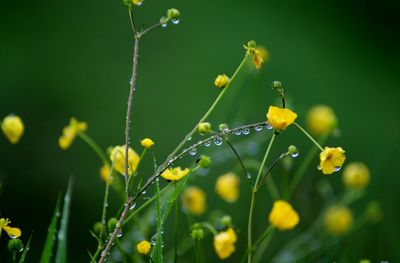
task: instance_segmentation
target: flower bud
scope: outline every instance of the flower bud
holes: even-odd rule
[[[175,20],[179,19],[180,15],[180,14],[179,10],[178,10],[174,8],[170,8],[172,9],[168,9],[167,12],[167,16],[171,19]]]
[[[18,143],[20,139],[24,132],[24,125],[20,117],[14,115],[10,115],[6,117],[5,117],[3,121],[1,123],[1,128],[4,134],[11,143],[14,144]]]
[[[288,153],[293,157],[297,157],[299,154],[297,147],[293,145],[290,145],[288,149]]]
[[[205,155],[201,155],[199,162],[198,160],[198,165],[202,168],[208,168],[212,165],[212,161],[210,157]]]
[[[93,230],[95,234],[100,235],[100,234],[102,231],[102,229],[105,230],[102,228],[104,228],[103,224],[100,222],[96,222],[93,226]],[[104,230],[103,232],[104,234]]]
[[[199,133],[203,135],[209,133],[211,129],[211,124],[208,122],[201,122],[203,123],[199,123],[198,128]]]
[[[198,241],[203,239],[204,237],[204,231],[200,228],[194,228],[192,231],[191,236],[193,240]]]
[[[118,222],[119,221],[115,218],[110,218],[107,224],[108,230],[111,234],[114,231]]]
[[[366,211],[368,217],[371,221],[376,223],[377,222],[381,221],[383,217],[383,214],[380,205],[377,201],[371,201],[373,202],[369,202],[367,206]]]
[[[151,243],[146,240],[144,240],[139,243],[138,243],[136,248],[137,248],[138,253],[142,255],[148,255],[150,253],[151,249]]]
[[[256,48],[256,46],[257,46],[255,41],[253,40],[252,40],[248,42],[247,46],[250,48]]]
[[[214,82],[215,86],[219,88],[223,88],[229,83],[230,79],[224,74],[220,75],[218,75],[215,80]]]
[[[282,85],[280,81],[273,81],[271,85],[272,89],[274,89],[278,90],[282,88]]]
[[[24,247],[23,248],[23,244],[21,240],[17,238],[13,239],[10,239],[8,243],[8,247],[9,251],[13,253],[22,252]]]
[[[141,140],[141,142],[140,142],[143,147],[147,149],[149,149],[154,145],[154,141],[149,138],[144,138],[146,139]]]
[[[221,225],[226,226],[224,227],[228,227],[232,225],[232,220],[231,216],[227,215],[226,215],[222,217],[220,221]]]
[[[223,123],[219,125],[219,130],[222,132],[227,132],[225,131],[229,130],[229,126],[227,124]]]

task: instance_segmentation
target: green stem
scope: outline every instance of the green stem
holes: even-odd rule
[[[174,263],[177,263],[178,261],[178,248],[177,250],[178,242],[178,237],[177,233],[178,229],[178,203],[177,199],[173,202],[175,202],[174,207],[175,205],[174,214],[174,249]]]
[[[214,236],[218,234],[214,227],[209,223],[208,222],[204,222],[202,223],[201,224],[201,225],[207,228]]]
[[[16,252],[13,252],[13,262],[16,263]]]
[[[78,132],[78,136],[86,143],[88,144],[88,145],[97,155],[105,164],[108,164],[108,160],[106,156],[97,143],[89,136],[86,133],[82,132]]]
[[[259,169],[254,187],[252,188],[252,192],[250,208],[248,222],[248,263],[251,263],[252,259],[252,226],[253,216],[255,201],[255,194],[258,188],[259,181],[262,174],[263,169],[265,165],[270,152],[272,146],[276,136],[277,135],[273,134],[270,141],[267,149],[262,162]]]
[[[305,134],[322,152],[324,150],[321,146],[307,131],[301,127],[298,123],[294,122],[293,124]]]
[[[274,228],[271,226],[269,226],[263,234],[256,242],[256,243],[253,248],[255,251],[253,263],[258,263],[262,257],[268,246],[273,236],[274,232]]]

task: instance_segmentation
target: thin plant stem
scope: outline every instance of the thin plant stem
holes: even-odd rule
[[[157,23],[145,29],[140,33],[141,35],[142,36],[152,30],[162,25],[161,24],[160,22]]]
[[[178,242],[178,233],[177,235],[178,227],[178,199],[177,199],[173,202],[175,202],[174,207],[175,205],[174,212],[174,263],[177,263],[178,261],[178,248],[177,250]]]
[[[251,197],[251,201],[249,214],[248,223],[248,263],[251,263],[252,259],[252,227],[253,215],[255,203],[255,195],[258,188],[259,181],[262,174],[263,169],[265,165],[276,136],[275,133],[272,136],[265,154],[262,162],[259,169],[254,187],[252,188]]]
[[[322,152],[324,150],[320,144],[304,129],[297,123],[295,121],[293,124],[305,134]]]
[[[108,164],[108,160],[105,154],[101,149],[99,146],[90,136],[83,132],[78,132],[78,136],[86,143],[88,144],[88,145],[97,155],[105,164]]]

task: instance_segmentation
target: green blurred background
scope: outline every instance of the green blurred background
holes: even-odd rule
[[[233,125],[264,120],[267,107],[278,98],[268,85],[274,80],[280,80],[285,86],[291,106],[299,113],[299,122],[303,124],[306,110],[315,104],[327,104],[334,108],[340,123],[341,136],[328,142],[333,145],[342,145],[347,151],[348,161],[363,161],[370,167],[372,178],[366,197],[354,208],[361,212],[367,200],[377,199],[381,202],[385,216],[382,223],[365,227],[347,238],[335,253],[335,259],[341,262],[355,262],[361,258],[399,262],[399,192],[399,122],[400,44],[398,32],[400,4],[394,1],[270,1],[260,0],[242,1],[222,0],[218,1],[148,0],[135,12],[138,24],[147,26],[156,22],[170,6],[178,8],[182,15],[181,24],[153,31],[142,39],[139,61],[138,86],[134,101],[133,128],[133,147],[140,150],[138,141],[146,136],[155,139],[158,159],[163,160],[202,115],[219,92],[213,85],[214,76],[221,73],[232,74],[244,55],[243,44],[252,39],[267,47],[272,57],[259,72],[245,70],[210,120],[215,124],[223,122]],[[17,146],[0,137],[0,216],[12,219],[13,225],[22,228],[25,240],[33,230],[34,238],[29,262],[37,262],[58,194],[65,191],[68,179],[72,174],[75,179],[69,237],[70,262],[88,262],[86,248],[93,250],[97,244],[87,231],[100,216],[104,185],[97,174],[101,163],[86,145],[79,140],[67,151],[61,151],[56,142],[71,115],[88,122],[90,135],[105,149],[111,145],[122,144],[133,47],[128,15],[121,1],[0,1],[0,118],[14,112],[21,116],[26,126],[25,134]],[[210,210],[217,208],[233,215],[233,220],[245,237],[250,184],[242,184],[242,197],[236,205],[229,205],[217,199],[213,186],[216,176],[229,170],[236,163],[232,162],[214,168],[195,183],[207,190]],[[318,208],[315,193],[305,179],[297,194],[300,213],[309,223]],[[280,154],[291,143],[305,152],[311,145],[296,129],[289,129],[274,149],[274,155]],[[265,205],[257,210],[255,231],[261,232],[266,224],[270,201],[265,193]],[[285,233],[275,237],[274,245],[282,243],[294,234]],[[341,190],[339,174],[330,177],[336,189]],[[306,178],[321,176],[312,165]],[[2,236],[0,249],[3,253],[7,238]],[[114,196],[114,211],[118,208],[119,200]]]

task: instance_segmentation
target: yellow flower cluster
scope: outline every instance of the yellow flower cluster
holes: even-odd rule
[[[285,108],[282,108],[274,106],[270,106],[268,110],[268,112],[266,116],[270,125],[275,129],[278,130],[283,130],[285,129],[294,122],[297,117],[297,114],[289,109]]]
[[[162,174],[161,172],[161,177],[169,181],[177,181],[181,179],[189,173],[190,169],[186,168],[183,170],[182,171],[181,167],[176,167],[174,168],[170,168],[166,169]]]
[[[235,250],[235,244],[237,240],[237,237],[235,232],[232,228],[228,228],[228,230],[224,231],[221,232],[214,236],[214,243],[213,241],[215,251],[219,258],[221,259],[225,259],[231,256],[232,254]]]
[[[201,189],[197,187],[188,187],[183,193],[181,197],[182,205],[184,209],[185,210],[190,213],[196,215],[200,215],[204,213],[206,209],[206,196],[205,192]]]
[[[348,231],[352,224],[353,219],[351,211],[346,207],[344,206],[339,205],[335,206],[329,207],[325,214],[324,219],[325,226],[328,232],[332,234],[333,235],[339,235],[343,234]]]
[[[110,155],[110,159],[113,164],[114,162],[114,169],[118,172],[123,175],[125,174],[125,157],[126,147],[127,146],[124,145],[120,146],[116,146],[111,150]],[[129,146],[128,153],[128,175],[130,175],[136,172],[137,167],[139,163],[140,159],[139,155],[131,148]]]
[[[269,58],[269,54],[267,50],[263,47],[257,47],[257,46],[255,41],[249,41],[247,45],[244,46],[245,49],[247,54],[252,56],[253,60],[253,63],[257,69],[260,69],[263,63]]]
[[[346,187],[353,189],[361,189],[365,188],[368,184],[370,175],[369,171],[367,167],[364,163],[359,162],[355,162],[347,165],[343,173],[343,182]]]
[[[138,243],[136,248],[137,248],[138,253],[142,255],[148,255],[150,253],[151,249],[151,243],[146,240],[144,240],[139,243]]]
[[[15,115],[10,115],[6,117],[5,117],[3,121],[1,123],[1,128],[4,134],[11,143],[14,144],[18,143],[24,132],[24,125],[20,117]]]
[[[321,169],[323,174],[331,174],[335,172],[336,171],[340,170],[346,158],[344,154],[346,152],[340,147],[333,148],[329,147],[325,147],[323,151],[320,154],[320,162],[319,169]]]
[[[84,132],[87,130],[87,126],[86,122],[80,122],[75,118],[71,118],[68,126],[64,127],[62,136],[60,137],[58,142],[61,149],[65,150],[69,148],[73,142],[79,132]]]
[[[6,218],[0,218],[0,234],[1,236],[1,231],[3,230],[8,234],[10,238],[16,238],[20,237],[22,233],[20,229],[19,228],[11,227],[8,225],[12,222],[8,219]]]
[[[274,202],[273,207],[269,215],[269,221],[271,225],[280,230],[288,230],[293,228],[298,224],[300,219],[298,214],[289,203],[283,200],[278,200]]]
[[[319,136],[330,133],[335,127],[337,123],[337,119],[334,112],[330,107],[323,105],[316,105],[309,110],[306,120],[308,128],[312,135]]]
[[[215,190],[218,195],[227,202],[232,203],[236,202],[239,196],[240,190],[239,186],[240,182],[240,180],[238,176],[234,173],[230,172],[223,175],[219,176],[216,182],[215,186]]]

